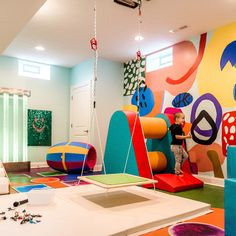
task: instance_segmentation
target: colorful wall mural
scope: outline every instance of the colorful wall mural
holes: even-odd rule
[[[158,114],[175,109],[180,109],[186,114],[186,121],[192,124],[191,131],[193,138],[187,143],[187,147],[191,162],[196,164],[198,173],[222,178],[226,177],[226,151],[227,145],[236,145],[236,23],[231,24],[201,35],[190,40],[178,43],[172,46],[173,52],[173,65],[145,73],[143,81],[144,87],[140,88],[140,115],[154,117]],[[135,86],[131,86],[129,81],[135,82],[136,77],[129,75],[129,79],[125,79],[125,88],[134,88],[124,92],[124,96],[129,96],[129,103],[136,105],[137,93]],[[135,61],[125,63],[125,72],[127,76],[127,66],[134,68]]]
[[[140,68],[139,65],[137,62],[137,60],[133,60],[126,63],[124,63],[124,96],[133,95],[136,89],[137,89],[138,81],[138,77],[140,74],[140,80],[141,84],[144,83],[145,79],[145,57],[142,57],[141,59]]]

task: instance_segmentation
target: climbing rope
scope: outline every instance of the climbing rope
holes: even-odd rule
[[[140,68],[141,66],[141,57],[140,44],[138,44],[138,50],[136,53],[136,61],[138,65],[138,77],[136,82],[137,84],[137,88],[136,86],[137,92],[137,111],[134,122],[133,129],[132,131],[130,140],[126,157],[125,165],[124,166],[123,173],[127,172],[126,171],[128,161],[132,144],[134,134],[138,117],[139,117],[140,97],[140,85],[139,87],[141,72]],[[139,3],[138,12],[138,37],[140,37],[141,33],[142,13],[141,15],[141,0],[139,0],[138,5]]]
[[[90,46],[94,53],[94,62],[93,69],[94,75],[93,73],[92,88],[92,96],[93,102],[92,115],[90,119],[90,129],[93,130],[94,130],[94,121],[95,119],[95,124],[98,137],[99,146],[102,160],[103,169],[105,174],[106,174],[106,172],[104,160],[104,154],[102,144],[100,131],[98,118],[96,108],[96,83],[98,79],[97,80],[98,60],[98,52],[97,33],[97,7],[96,0],[94,0],[93,16],[94,26],[94,35],[92,39],[90,41]],[[84,157],[81,173],[81,177],[83,176],[84,168],[86,160],[87,154],[85,154]],[[88,144],[87,142],[86,149],[88,148]],[[90,132],[90,140],[91,138],[91,133],[93,132]],[[79,182],[80,184],[80,180],[79,178]]]
[[[98,52],[97,33],[97,11],[96,0],[94,0],[94,39],[93,37],[90,41],[91,43],[91,47],[94,52],[94,70],[93,89],[93,112],[92,117],[94,116],[96,124],[96,128],[98,137],[99,144],[101,157],[102,159],[102,163],[104,172],[106,175],[106,170],[104,160],[104,155],[102,143],[101,138],[101,133],[99,124],[98,117],[96,109],[96,86],[97,80],[98,62],[98,56],[99,58]]]
[[[90,40],[90,44],[91,48],[94,52],[94,64],[93,93],[92,92],[93,99],[93,110],[91,120],[90,118],[91,126],[89,127],[92,127],[95,118],[95,124],[97,129],[96,129],[98,137],[99,145],[101,153],[103,169],[105,174],[106,174],[106,170],[104,160],[104,155],[102,145],[100,132],[98,118],[96,110],[96,89],[97,75],[98,57],[98,53],[97,32],[97,13],[96,0],[94,0],[94,37]],[[139,116],[140,102],[140,88],[141,66],[141,57],[140,44],[138,44],[138,50],[136,54],[136,60],[138,64],[138,68],[137,89],[137,112],[134,120],[134,124],[132,132],[128,149],[125,163],[123,171],[124,174],[126,171],[128,162],[132,143],[134,134],[136,128],[137,122]],[[138,28],[139,38],[141,35],[141,26],[142,22],[141,5],[142,5],[141,0],[139,0],[138,17]],[[86,156],[85,154],[82,168],[81,177],[83,174],[85,164]],[[151,174],[153,179],[153,175],[150,163],[148,159]],[[154,189],[155,191],[155,184],[153,184]]]
[[[138,11],[138,38],[139,36],[138,45],[138,49],[136,53],[136,60],[138,69],[137,88],[136,86],[137,92],[137,111],[134,122],[133,129],[131,135],[130,141],[126,158],[126,160],[123,172],[124,174],[126,171],[127,166],[131,148],[134,134],[136,128],[137,122],[138,117],[140,117],[140,87],[141,79],[140,81],[141,75],[141,64],[142,58],[140,46],[141,37],[141,33],[142,15],[141,9],[142,5],[142,0],[139,0],[138,3],[139,4]],[[154,178],[150,162],[149,157],[148,160],[150,171],[152,178],[153,180]],[[153,183],[153,188],[155,191],[155,183]],[[148,154],[147,148],[146,151]]]

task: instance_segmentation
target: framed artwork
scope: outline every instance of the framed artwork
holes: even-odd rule
[[[43,110],[38,110],[28,109],[28,146],[51,146],[51,129],[52,117],[52,113],[51,111]]]

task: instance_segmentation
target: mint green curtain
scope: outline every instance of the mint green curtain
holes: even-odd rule
[[[16,94],[4,93],[0,95],[0,160],[4,162],[10,162],[27,161],[27,109],[28,97],[24,95],[20,96]]]

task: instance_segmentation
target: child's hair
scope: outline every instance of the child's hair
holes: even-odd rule
[[[180,116],[184,114],[182,112],[178,112],[174,114],[174,119],[176,122],[176,119],[180,117]]]

